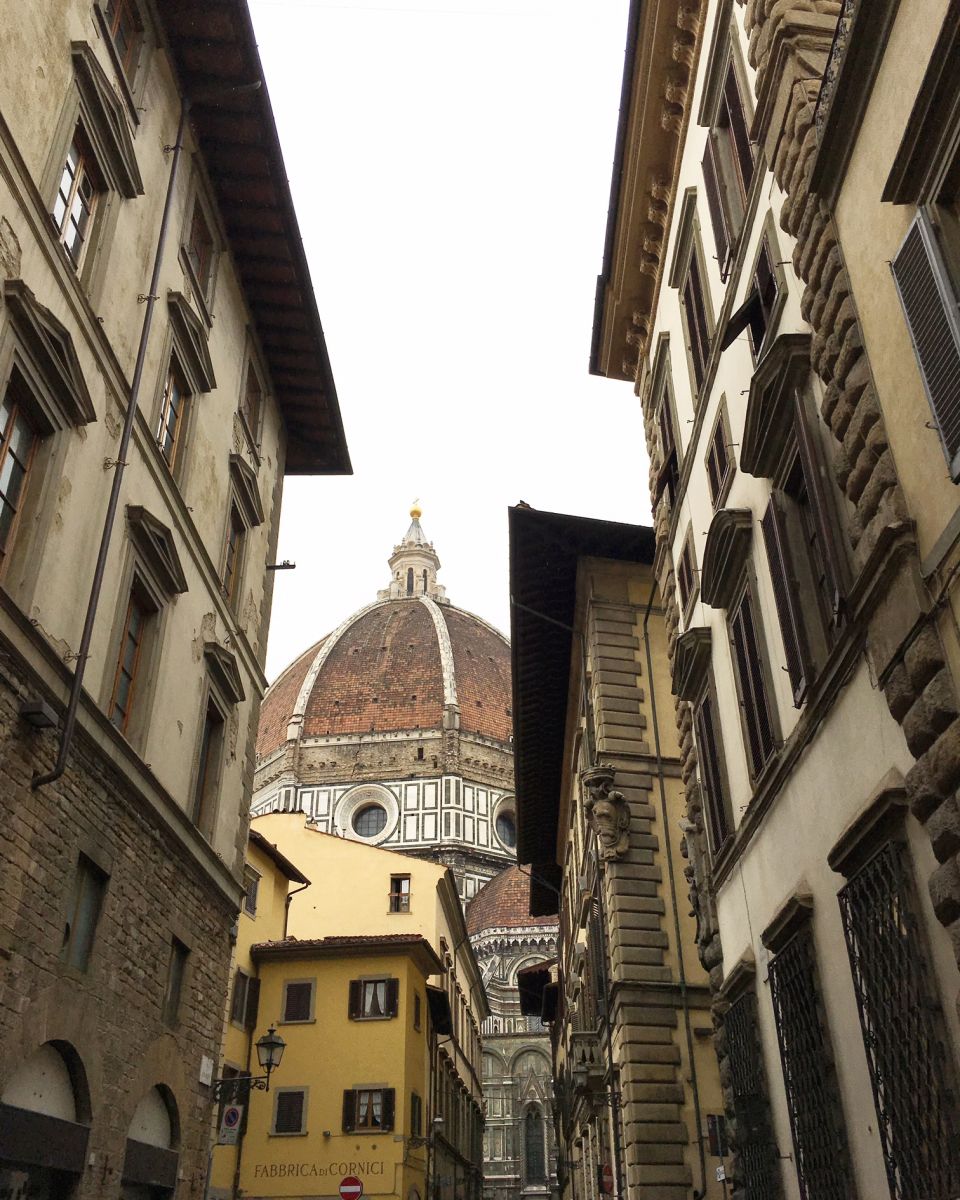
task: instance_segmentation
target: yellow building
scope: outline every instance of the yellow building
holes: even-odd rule
[[[488,1014],[486,995],[467,935],[453,874],[443,866],[318,832],[298,814],[274,814],[258,819],[251,833],[247,876],[255,912],[240,916],[234,980],[226,1017],[223,1075],[257,1069],[254,1042],[273,1023],[288,1046],[267,1095],[251,1092],[237,1146],[217,1145],[213,1156],[210,1197],[337,1197],[341,1181],[353,1175],[363,1184],[363,1196],[452,1200],[480,1195],[483,1123],[480,1075],[480,1024]]]

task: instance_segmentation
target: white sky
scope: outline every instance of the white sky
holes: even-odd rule
[[[449,598],[509,633],[507,506],[523,499],[537,508],[648,523],[647,470],[639,405],[629,384],[594,378],[587,373],[595,284],[601,265],[626,31],[627,0],[250,0],[334,372],[354,469],[353,477],[287,480],[278,556],[296,561],[297,571],[277,572],[267,671],[271,681],[292,658],[366,602],[388,581],[387,557],[407,528],[410,503],[421,498],[424,532],[436,545]]]

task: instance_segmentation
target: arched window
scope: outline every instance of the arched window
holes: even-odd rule
[[[409,567],[407,571],[407,582],[406,589],[408,597],[414,595],[414,571],[412,567]]]
[[[425,596],[427,592],[428,573],[425,568],[422,573],[422,591]]]
[[[524,1118],[524,1171],[526,1183],[539,1182],[546,1178],[545,1162],[545,1152],[544,1123],[542,1113],[538,1107],[530,1106]]]

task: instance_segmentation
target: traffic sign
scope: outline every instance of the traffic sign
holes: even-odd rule
[[[347,1176],[342,1179],[339,1186],[339,1195],[342,1200],[359,1200],[363,1195],[363,1184],[356,1176]]]
[[[218,1140],[218,1144],[225,1145],[235,1145],[238,1141],[244,1111],[243,1106],[235,1105],[227,1105],[223,1111]]]

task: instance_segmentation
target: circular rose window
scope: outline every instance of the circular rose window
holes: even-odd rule
[[[359,809],[354,815],[352,823],[353,829],[360,837],[371,838],[382,832],[386,824],[387,814],[383,807],[377,804],[369,804]]]
[[[497,835],[502,844],[511,849],[515,848],[516,842],[516,827],[514,818],[512,813],[508,812],[503,812],[498,815],[495,822],[495,827]]]

